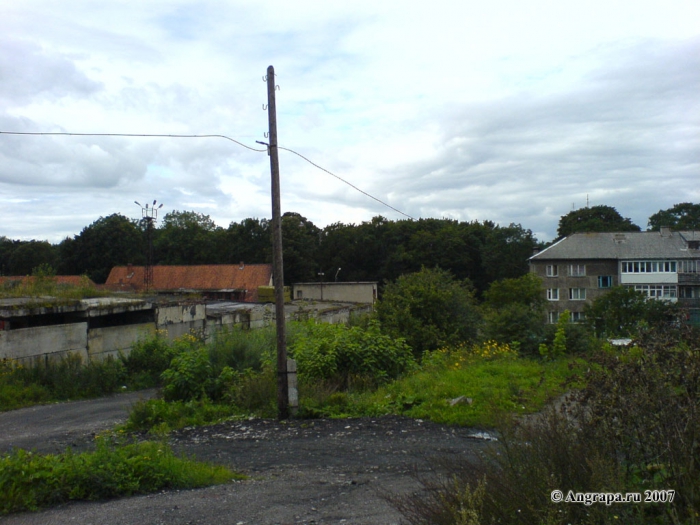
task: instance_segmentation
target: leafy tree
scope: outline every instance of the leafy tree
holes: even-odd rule
[[[460,342],[470,342],[476,339],[479,323],[479,313],[474,300],[471,282],[455,280],[450,272],[438,268],[432,269],[423,268],[418,272],[401,276],[394,282],[386,285],[382,297],[377,306],[377,314],[383,329],[393,336],[405,338],[417,356],[421,355],[427,350],[433,350],[445,345],[456,344]]]
[[[661,227],[669,227],[675,230],[696,230],[700,229],[700,204],[686,203],[675,204],[672,208],[660,211],[650,216],[647,229],[650,231],[659,231]]]
[[[559,223],[558,232],[558,238],[562,238],[574,233],[585,232],[627,232],[640,231],[640,227],[632,223],[631,219],[622,217],[617,210],[613,207],[602,205],[592,207],[588,207],[573,211],[561,217]]]
[[[484,295],[484,302],[482,306],[484,321],[484,337],[503,343],[519,343],[521,351],[525,353],[536,353],[543,338],[545,327],[545,307],[546,303],[542,281],[531,272],[521,277],[493,282]]]
[[[57,252],[54,246],[46,241],[32,241],[22,244],[14,250],[9,260],[9,265],[10,273],[14,275],[30,275],[33,270],[43,265],[54,267],[57,261]]]
[[[0,275],[11,275],[10,266],[10,258],[15,250],[24,243],[18,240],[11,240],[4,236],[0,236]]]
[[[143,237],[136,221],[130,219],[120,214],[113,214],[106,217],[101,217],[90,225],[84,228],[79,235],[74,238],[75,246],[69,247],[74,257],[72,264],[76,274],[87,274],[96,284],[104,283],[113,266],[129,264],[143,264],[145,258]]]
[[[318,265],[316,261],[319,243],[320,229],[314,225],[311,221],[297,213],[291,212],[285,212],[282,217],[283,254],[284,270],[284,279],[286,284],[292,284],[296,282],[315,281]]]
[[[210,216],[192,211],[174,211],[165,215],[162,225],[157,231],[154,241],[154,248],[156,255],[156,260],[159,264],[180,265],[191,265],[213,263],[217,262],[216,235],[218,228]]]
[[[529,270],[528,259],[532,255],[537,242],[531,230],[523,228],[521,225],[512,223],[508,226],[490,228],[485,241],[482,254],[485,277],[490,282],[500,279],[516,278],[527,274]]]
[[[272,263],[272,242],[270,221],[266,219],[248,218],[238,223],[232,222],[226,232],[226,247],[224,251],[227,262],[233,264],[242,262],[251,263]]]
[[[628,287],[619,286],[611,288],[606,294],[599,297],[591,304],[585,305],[584,310],[586,323],[593,328],[598,336],[617,337],[634,335],[642,326],[661,326],[673,320],[676,312],[675,304],[662,300],[648,299],[645,294]]]

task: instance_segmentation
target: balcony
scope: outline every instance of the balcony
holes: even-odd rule
[[[678,298],[677,304],[682,308],[700,308],[700,298]]]
[[[696,272],[692,273],[685,272],[683,273],[678,273],[678,284],[696,284],[700,285],[700,273]]]

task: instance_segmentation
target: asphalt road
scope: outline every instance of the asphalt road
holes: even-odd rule
[[[191,491],[166,491],[156,494],[99,502],[73,503],[40,512],[17,514],[0,518],[4,525],[26,525],[78,523],[87,525],[176,524],[272,525],[277,524],[399,524],[401,517],[384,499],[385,493],[404,494],[421,490],[415,476],[431,473],[431,457],[446,456],[453,461],[462,461],[487,445],[484,440],[473,437],[474,431],[466,428],[448,427],[418,420],[388,416],[376,418],[301,421],[247,420],[182,430],[172,434],[170,440],[174,448],[198,459],[225,465],[251,476],[245,481]],[[0,414],[0,427],[4,429],[0,444],[0,452],[12,446],[47,452],[63,451],[67,446],[82,449],[89,445],[92,435],[123,420],[130,405],[140,397],[138,393],[97,400],[38,407]]]

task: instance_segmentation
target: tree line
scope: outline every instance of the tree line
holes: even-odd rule
[[[462,222],[448,219],[392,220],[379,216],[360,224],[335,223],[321,229],[299,213],[287,212],[282,217],[285,283],[312,281],[394,281],[401,275],[418,271],[423,267],[439,267],[449,271],[458,280],[470,279],[480,296],[495,281],[524,275],[528,270],[528,259],[536,247],[543,248],[531,231],[518,224],[501,226],[489,221]],[[118,214],[98,218],[76,235],[56,244],[40,241],[21,241],[0,237],[0,275],[28,275],[41,266],[50,266],[60,275],[86,275],[97,283],[104,283],[113,266],[129,264],[143,265],[146,259],[147,241],[146,223]],[[173,265],[271,263],[271,220],[248,217],[225,228],[216,225],[209,216],[193,211],[174,211],[165,215],[161,222],[151,233],[155,265]],[[558,238],[580,231],[640,231],[638,227],[610,206],[596,206],[573,211],[560,218]],[[681,203],[668,210],[661,210],[649,218],[648,230],[668,226],[683,229],[700,228],[700,204]]]

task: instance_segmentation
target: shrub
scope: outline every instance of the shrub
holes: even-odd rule
[[[381,300],[377,304],[376,311],[382,327],[389,334],[395,337],[404,338],[413,351],[416,357],[421,357],[426,350],[433,350],[443,346],[475,341],[480,318],[474,299],[471,283],[467,281],[457,281],[447,270],[422,268],[420,272],[401,276],[395,282],[386,284]]]
[[[261,370],[264,361],[272,355],[276,346],[276,339],[275,330],[271,327],[252,330],[244,330],[240,328],[236,328],[229,330],[223,330],[214,335],[213,340],[208,344],[210,359],[215,374],[220,373],[226,366],[235,370],[242,371],[249,369],[257,371]]]
[[[530,273],[518,278],[501,280],[492,283],[490,287],[485,293],[482,308],[484,322],[483,337],[502,343],[520,342],[520,350],[525,354],[534,354],[542,340],[545,327],[545,306],[544,291],[541,279]]]
[[[377,322],[373,321],[366,330],[356,327],[308,322],[305,335],[300,335],[290,348],[290,353],[296,360],[301,381],[311,381],[328,380],[337,381],[343,388],[347,388],[352,378],[363,377],[379,383],[395,378],[414,367],[415,363],[410,349],[402,339],[394,339],[382,333]]]
[[[172,359],[177,354],[177,350],[171,345],[165,336],[165,331],[158,331],[153,337],[138,341],[132,348],[130,353],[126,356],[120,356],[120,359],[124,365],[127,371],[132,377],[137,375],[143,377],[149,384],[144,386],[153,386],[159,384],[161,375],[170,365]]]
[[[212,369],[207,349],[202,347],[183,351],[174,357],[169,367],[161,375],[163,386],[163,395],[166,400],[185,400],[197,399],[206,395],[213,386]]]

